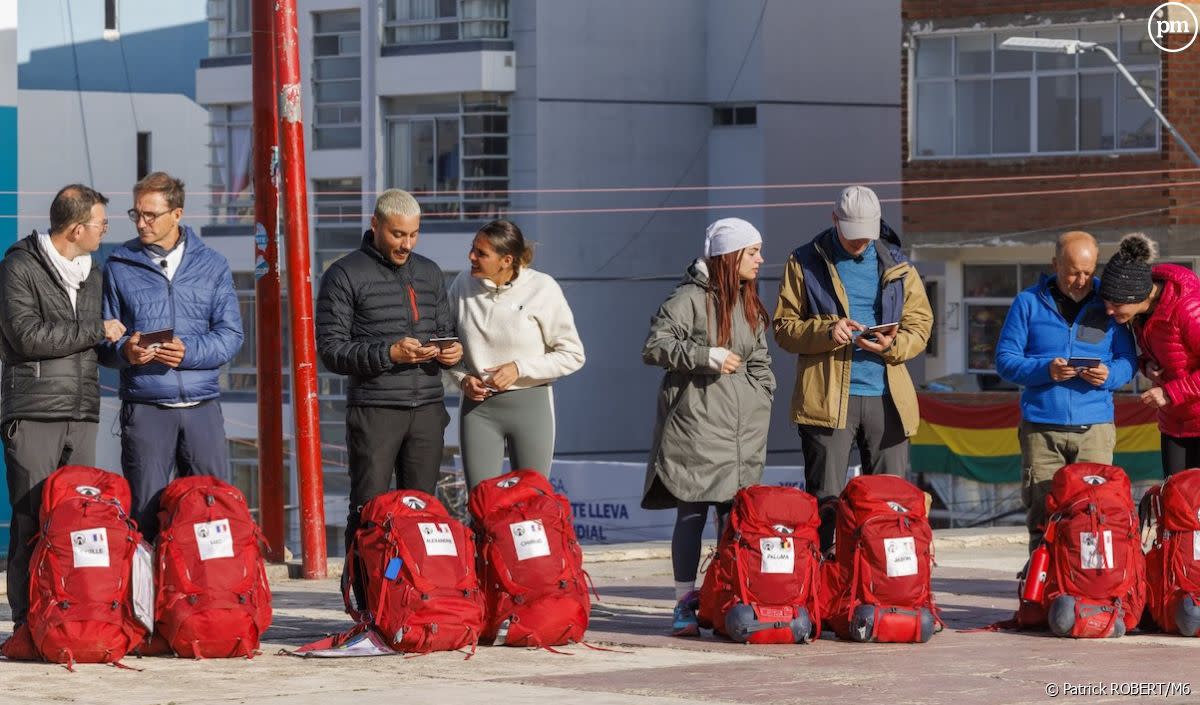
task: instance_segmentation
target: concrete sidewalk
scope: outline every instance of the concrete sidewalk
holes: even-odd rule
[[[120,705],[238,703],[365,703],[404,698],[406,702],[583,705],[726,702],[766,705],[781,703],[1045,703],[1047,685],[1170,682],[1191,683],[1200,640],[1154,635],[1099,641],[1062,640],[1038,634],[958,631],[979,627],[1010,616],[1016,604],[1014,575],[1026,558],[1023,530],[937,532],[935,594],[948,628],[925,645],[853,644],[825,637],[811,645],[745,646],[714,638],[678,639],[667,636],[673,597],[669,558],[663,545],[588,548],[587,565],[602,598],[593,608],[589,642],[610,652],[573,647],[569,656],[527,649],[482,648],[467,662],[460,653],[333,660],[308,660],[277,654],[351,625],[343,613],[336,579],[312,581],[273,579],[275,618],[259,657],[252,659],[197,661],[168,658],[127,659],[141,673],[94,665],[79,666],[74,674],[54,665],[0,662],[0,703],[112,703]],[[1078,699],[1090,703],[1126,702],[1127,697],[1098,695]],[[0,636],[7,635],[12,624],[0,620]],[[1174,702],[1195,702],[1200,690],[1195,697],[1173,697]]]

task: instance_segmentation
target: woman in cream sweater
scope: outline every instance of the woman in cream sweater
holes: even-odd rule
[[[516,224],[499,219],[484,226],[475,236],[468,258],[472,268],[459,274],[449,289],[450,304],[465,354],[461,362],[452,372],[463,389],[463,404],[460,417],[460,441],[467,482],[470,487],[501,473],[506,441],[510,451],[511,467],[533,469],[548,476],[553,455],[555,427],[551,382],[582,368],[586,357],[570,309],[556,280],[529,267],[533,254]]]

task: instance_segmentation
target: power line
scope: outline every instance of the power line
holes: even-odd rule
[[[1120,170],[1097,172],[1081,172],[978,177],[962,177],[934,179],[886,180],[851,181],[681,186],[647,186],[576,188],[549,187],[514,189],[490,189],[485,192],[467,190],[409,191],[413,196],[461,196],[501,194],[568,194],[649,193],[665,191],[684,191],[794,190],[820,188],[839,188],[851,185],[919,187],[929,185],[944,185],[978,183],[1000,183],[1021,181],[1105,178],[1125,178],[1133,176],[1180,174],[1200,172],[1199,167],[1181,167],[1172,169]],[[319,190],[309,191],[310,195],[343,196],[380,195],[383,191],[362,191]],[[54,195],[58,191],[22,190],[0,190],[0,195]],[[238,195],[243,192],[223,191],[196,191],[188,189],[188,196]],[[127,187],[115,188],[97,188],[101,191],[120,191]],[[1179,182],[1162,181],[1165,188]]]
[[[69,0],[63,0],[65,6],[66,23],[69,29],[69,37],[75,75],[76,91],[78,100],[85,156],[87,166],[89,183],[94,182],[94,178],[87,127],[87,121],[83,101],[83,95],[75,37],[73,30],[73,20],[70,7]],[[60,5],[60,16],[62,13],[63,5]]]

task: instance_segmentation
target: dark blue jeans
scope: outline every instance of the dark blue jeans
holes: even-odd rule
[[[158,532],[159,496],[173,478],[195,475],[209,475],[228,480],[228,452],[220,403],[214,398],[193,407],[173,408],[134,402],[123,402],[120,417],[121,424],[122,468],[132,492],[132,515],[146,540],[152,543]]]

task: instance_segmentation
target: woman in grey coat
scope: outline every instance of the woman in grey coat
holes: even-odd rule
[[[677,508],[672,544],[672,558],[677,602],[672,633],[681,636],[697,635],[695,582],[700,558],[701,538],[710,507],[715,507],[722,531],[737,489],[760,482],[764,465],[771,404],[775,386],[766,339],[769,317],[756,292],[762,239],[758,231],[745,220],[731,218],[715,221],[706,231],[705,256],[692,263],[683,280],[655,314],[642,353],[644,362],[667,370],[660,389],[653,444],[648,464],[642,507],[649,509]]]

